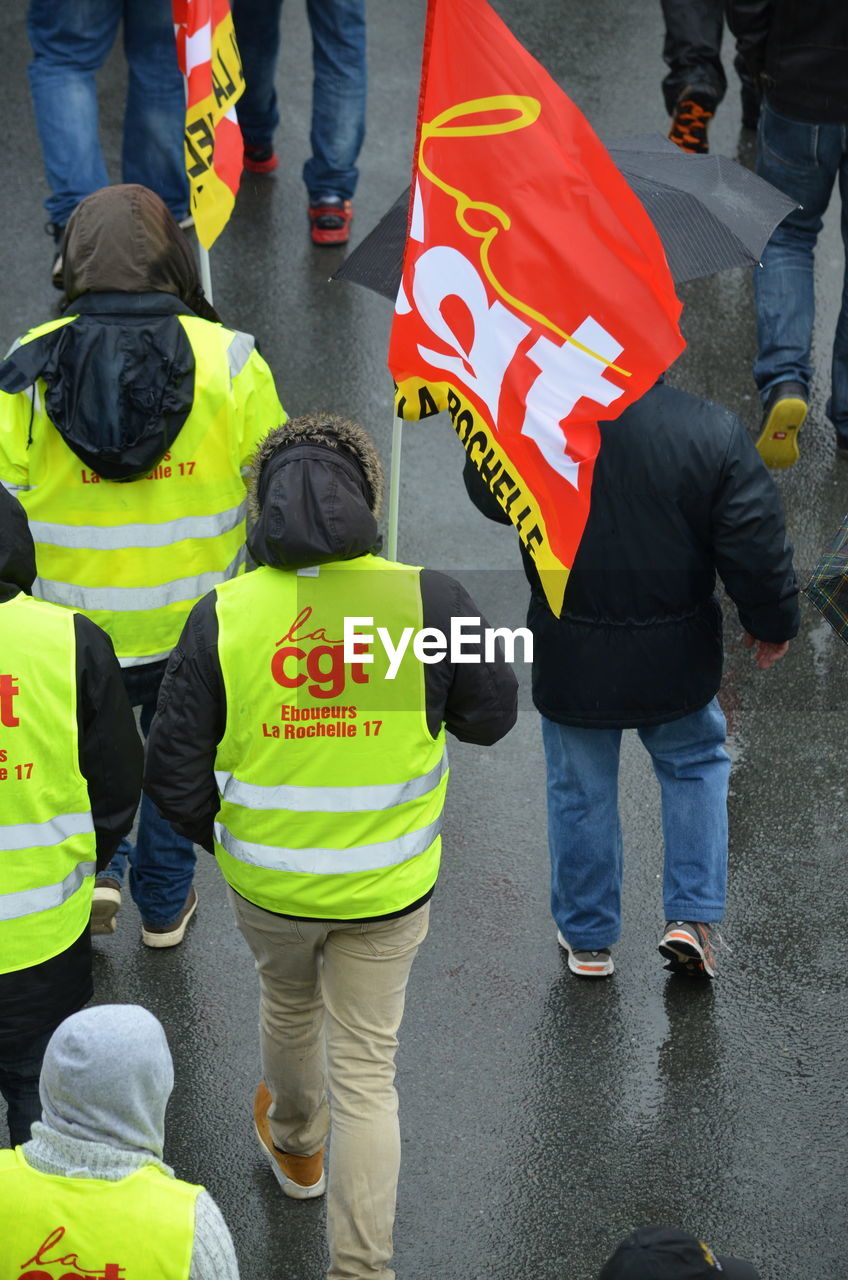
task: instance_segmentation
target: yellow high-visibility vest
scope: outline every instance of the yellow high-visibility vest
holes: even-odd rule
[[[27,513],[35,543],[38,575],[32,591],[36,596],[83,612],[109,634],[122,667],[165,659],[175,644],[193,603],[217,584],[243,571],[246,499],[244,473],[260,439],[285,419],[268,367],[255,350],[252,337],[194,317],[179,315],[196,361],[193,405],[170,450],[147,476],[129,483],[103,480],[80,460],[53,426],[44,410],[44,382],[14,396],[0,393],[0,481],[19,498]],[[27,342],[74,319],[65,317],[27,333]]]
[[[408,647],[395,680],[385,679],[388,661],[381,645],[373,647],[373,663],[343,663],[344,616],[371,616],[397,639],[404,627],[422,628],[419,570],[369,555],[300,573],[264,568],[215,589],[220,659],[227,699],[226,729],[217,751],[215,769],[221,801],[215,825],[215,852],[226,880],[238,893],[255,904],[284,914],[325,919],[356,919],[390,914],[409,906],[432,889],[439,871],[441,819],[448,777],[444,727],[434,740],[427,726],[423,667]]]
[[[63,1280],[67,1277],[97,1276],[102,1280],[188,1280],[193,1252],[196,1202],[202,1187],[175,1179],[151,1164],[117,1181],[45,1174],[28,1165],[20,1147],[0,1152],[0,1275],[22,1280]]]
[[[0,974],[37,965],[68,949],[88,925],[96,865],[95,838],[87,784],[79,768],[74,614],[21,594],[0,605]]]

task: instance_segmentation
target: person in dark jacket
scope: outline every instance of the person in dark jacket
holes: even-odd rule
[[[120,662],[131,704],[141,708],[140,728],[146,735],[167,659],[193,603],[216,583],[238,574],[243,569],[246,496],[244,473],[260,438],[285,418],[272,376],[251,335],[225,328],[202,295],[193,255],[163,201],[143,186],[107,186],[82,200],[69,220],[65,244],[65,283],[70,303],[64,316],[27,333],[0,364],[0,483],[19,496],[31,522],[39,571],[33,593],[51,602],[81,609],[109,634]],[[92,931],[105,934],[115,930],[128,861],[131,893],[142,917],[142,942],[156,949],[180,944],[197,907],[192,849],[143,797],[135,846],[125,841],[98,879],[93,900]]]
[[[832,349],[831,388],[827,412],[835,428],[837,453],[848,459],[848,5],[827,0],[728,0],[727,15],[751,74],[763,89],[763,107],[757,145],[757,172],[799,204],[775,230],[754,273],[758,342],[754,376],[763,407],[762,431],[756,445],[768,467],[783,468],[793,465],[799,457],[797,438],[808,412],[814,313],[814,250],[835,182],[839,178],[842,207],[841,229],[846,260],[843,296]]]
[[[661,0],[665,28],[663,57],[669,69],[661,85],[667,111],[672,120],[668,137],[684,150],[702,154],[708,151],[708,126],[727,90],[727,81],[721,58],[721,51],[724,23],[724,0]],[[759,112],[759,93],[749,75],[743,57],[737,52],[733,63],[741,81],[742,123],[746,129],[756,129]]]
[[[651,755],[661,789],[665,846],[664,901],[667,924],[659,948],[671,966],[715,974],[714,925],[722,919],[726,894],[728,757],[724,748],[725,720],[716,697],[722,674],[722,617],[714,591],[717,573],[736,606],[750,646],[756,646],[758,664],[763,670],[783,656],[799,625],[796,582],[780,498],[740,422],[726,409],[660,383],[613,421],[600,423],[601,447],[595,467],[588,520],[567,585],[561,617],[551,614],[531,560],[524,556],[532,590],[527,621],[534,637],[533,700],[541,714],[548,778],[548,822],[552,875],[552,911],[571,972],[591,978],[613,973],[611,948],[619,938],[622,845],[616,797],[621,730],[634,727]],[[489,518],[507,521],[470,463],[464,473],[470,497]]]
[[[440,573],[394,564],[380,557],[377,519],[383,482],[379,456],[363,429],[337,418],[311,414],[271,432],[256,456],[251,501],[255,521],[247,545],[260,568],[208,595],[194,607],[167,669],[150,735],[145,786],[164,815],[189,837],[214,852],[228,884],[236,920],[256,959],[261,985],[260,1023],[263,1077],[253,1105],[256,1134],[284,1194],[305,1200],[324,1192],[323,1149],[333,1111],[333,1154],[328,1189],[329,1276],[388,1280],[400,1145],[393,1062],[410,966],[427,931],[430,899],[438,872],[441,814],[448,777],[444,730],[467,742],[489,745],[507,733],[516,719],[516,681],[501,652],[476,664],[432,653],[424,668],[408,646],[393,676],[376,646],[357,640],[346,653],[347,618],[374,636],[379,625],[397,642],[414,631],[450,633],[452,619],[479,617],[479,610],[458,582]]]
[[[75,927],[74,894],[90,896],[93,867],[87,861],[77,862],[60,884],[49,884],[51,875],[62,876],[64,849],[48,842],[48,848],[27,848],[37,842],[32,824],[23,846],[14,836],[14,813],[51,829],[67,818],[83,819],[76,838],[93,838],[97,868],[103,868],[130,829],[141,789],[142,750],[109,637],[85,617],[43,604],[24,611],[36,573],[34,545],[22,506],[0,486],[0,618],[2,685],[8,696],[0,701],[0,797],[3,802],[0,865],[0,1092],[7,1103],[11,1146],[27,1141],[31,1123],[39,1117],[38,1077],[46,1043],[60,1022],[91,999],[92,983],[87,901],[79,906],[81,927]],[[26,658],[32,683],[40,676],[45,688],[69,671],[68,685],[77,702],[73,724],[44,722],[52,701],[36,699],[35,725],[27,715],[26,690],[18,665]],[[72,770],[64,751],[74,744],[90,807],[90,821],[82,814],[64,814]],[[73,642],[64,662],[58,660],[64,632]],[[60,624],[71,619],[71,632]]]

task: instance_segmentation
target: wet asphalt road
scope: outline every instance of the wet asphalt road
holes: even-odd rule
[[[626,851],[625,922],[613,980],[593,986],[568,975],[548,913],[542,751],[524,669],[520,725],[489,752],[454,745],[441,877],[433,905],[431,934],[413,969],[398,1061],[403,1150],[396,1233],[398,1279],[591,1280],[617,1239],[636,1225],[654,1221],[686,1226],[721,1250],[753,1259],[767,1280],[844,1278],[846,1140],[843,1048],[848,1019],[844,893],[846,652],[814,609],[803,605],[803,632],[780,667],[763,675],[741,647],[739,626],[729,611],[723,704],[732,730],[731,879],[720,980],[708,987],[683,984],[665,975],[654,946],[662,922],[659,803],[645,754],[628,734],[623,755],[621,801]],[[200,856],[198,917],[181,948],[160,954],[141,947],[135,907],[124,905],[118,935],[95,942],[96,999],[144,1002],[163,1020],[174,1052],[178,1084],[169,1113],[167,1156],[181,1176],[206,1183],[231,1224],[245,1280],[317,1280],[325,1265],[322,1205],[285,1201],[254,1146],[249,1111],[258,1071],[257,986],[247,949],[231,922],[216,865]],[[300,0],[288,0],[283,21],[281,169],[273,178],[245,178],[235,217],[211,256],[216,303],[227,323],[256,332],[290,414],[317,407],[356,417],[373,431],[387,460],[392,417],[385,357],[391,307],[360,288],[326,282],[342,253],[309,246],[300,169],[307,152],[310,87],[307,26]],[[497,0],[496,8],[607,138],[663,128],[660,5],[622,0]],[[463,497],[460,447],[445,419],[405,432],[400,557],[457,572],[493,621],[519,625],[527,595],[512,534],[480,519]],[[50,242],[40,231],[45,186],[25,76],[24,0],[11,0],[4,15],[6,150],[0,205],[4,243],[0,342],[53,314],[57,298],[49,283]],[[409,181],[424,0],[369,0],[371,89],[353,241],[361,239]],[[848,507],[848,464],[837,461],[823,407],[843,263],[837,215],[832,207],[819,248],[816,374],[800,464],[778,478],[803,576]],[[753,429],[758,416],[749,369],[755,346],[749,272],[738,270],[685,288],[688,346],[671,381],[728,405]],[[713,148],[751,162],[752,139],[740,134],[737,83],[725,49],[730,89],[712,130]],[[116,179],[124,72],[118,53],[102,72],[103,138]]]

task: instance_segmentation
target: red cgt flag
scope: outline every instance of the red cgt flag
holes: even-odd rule
[[[684,347],[677,323],[681,308],[658,236],[648,216],[582,114],[483,0],[429,0],[407,246],[390,341],[388,365],[398,386],[398,414],[415,419],[446,408],[463,444],[533,557],[552,610],[559,615],[567,577],[588,516],[594,462],[599,448],[598,418],[613,418],[644,393]]]
[[[235,38],[228,0],[172,0],[179,67],[186,78],[187,94],[185,141],[186,165],[191,191],[191,208],[199,241],[208,250],[226,225],[233,208],[243,166],[243,143],[235,112],[235,103],[244,90],[244,77]]]

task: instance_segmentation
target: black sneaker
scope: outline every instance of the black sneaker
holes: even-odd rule
[[[715,113],[717,102],[713,95],[687,87],[682,92],[675,106],[668,136],[670,140],[683,149],[695,154],[708,154],[708,126]]]
[[[51,273],[52,284],[59,290],[64,290],[63,267],[63,255],[65,228],[49,221],[44,228],[54,237],[55,255]]]

